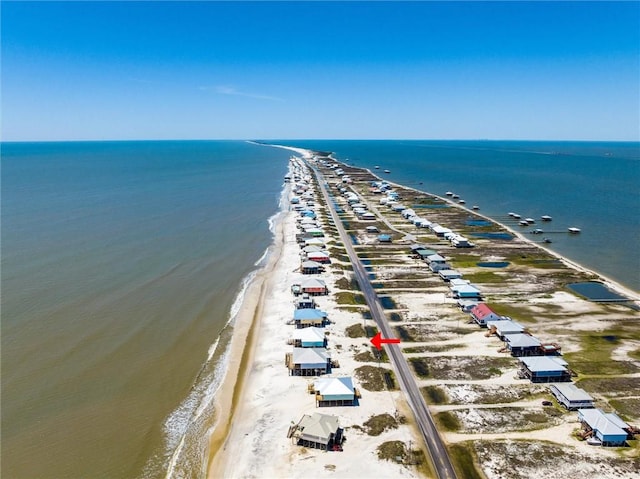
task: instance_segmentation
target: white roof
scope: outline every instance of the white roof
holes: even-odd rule
[[[306,261],[302,262],[302,267],[305,268],[318,268],[322,266],[320,263],[313,261]]]
[[[550,388],[556,390],[569,401],[593,401],[592,397],[582,389],[578,388],[575,384],[571,383],[558,383],[550,386]]]
[[[318,287],[326,287],[326,283],[323,280],[315,278],[311,278],[301,282],[301,288]]]
[[[445,258],[438,254],[434,254],[427,257],[427,260],[430,262],[438,261],[439,262],[446,261]]]
[[[487,328],[495,327],[498,334],[508,334],[521,333],[525,328],[518,323],[512,320],[498,320],[494,321],[487,321]]]
[[[325,336],[323,328],[311,327],[307,327],[309,328],[296,329],[293,334],[292,338],[297,340],[306,341],[324,341]]]
[[[336,377],[332,378],[320,378],[314,382],[314,387],[322,396],[329,395],[346,395],[354,393],[353,381],[351,377]]]
[[[450,287],[452,288],[455,286],[469,285],[470,283],[470,281],[469,280],[465,280],[461,278],[452,278],[450,282]]]
[[[297,364],[311,364],[326,363],[330,356],[325,348],[303,348],[293,347],[293,362]]]
[[[533,372],[548,371],[565,371],[568,363],[562,359],[557,357],[540,356],[538,357],[528,357],[520,358],[521,362],[526,365],[527,369]]]
[[[462,276],[460,272],[456,270],[448,269],[444,269],[439,271],[440,276],[446,277],[447,276],[454,276],[459,277],[457,276]]]
[[[530,335],[522,334],[516,333],[518,334],[511,334],[507,336],[507,341],[511,347],[536,347],[541,345],[540,341],[536,338]]]
[[[450,289],[453,291],[459,293],[457,294],[464,293],[480,293],[481,291],[476,287],[470,284],[461,284],[459,285],[455,285]],[[454,279],[455,280],[450,280],[452,281],[456,280]]]

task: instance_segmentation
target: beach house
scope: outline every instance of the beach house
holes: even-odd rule
[[[335,377],[331,378],[322,378],[315,380],[309,391],[315,394],[316,402],[316,407],[337,406],[351,406],[358,405],[358,399],[361,397],[359,391],[355,388],[351,377]]]
[[[550,384],[550,390],[553,395],[558,401],[562,405],[568,410],[572,410],[593,408],[594,406],[592,397],[582,389],[578,388],[575,384],[571,383]]]
[[[501,340],[506,341],[506,337],[507,335],[523,333],[525,330],[524,326],[512,320],[507,317],[503,317],[502,319],[496,321],[492,320],[487,322],[487,326],[489,330],[487,333],[487,336],[494,334],[498,336]]]
[[[324,329],[316,327],[307,327],[309,328],[296,329],[292,335],[290,343],[296,347],[309,348],[326,348],[328,341]]]
[[[293,352],[285,354],[285,364],[289,370],[289,374],[293,376],[318,376],[323,374],[327,374],[331,372],[331,359],[328,351],[324,348],[306,348],[293,346]]]
[[[482,295],[481,291],[475,286],[471,284],[460,284],[452,287],[451,288],[453,298],[468,299],[473,299],[477,300],[481,299]]]
[[[294,301],[295,308],[298,309],[311,309],[316,308],[316,304],[314,299],[308,294],[302,294],[302,297],[299,298]]]
[[[462,278],[462,273],[456,270],[450,269],[439,269],[438,273],[441,279],[442,279],[446,282],[448,282],[453,279],[458,279]]]
[[[335,450],[342,450],[343,434],[343,429],[339,427],[339,422],[338,417],[324,414],[315,413],[311,415],[304,415],[297,424],[289,427],[287,437],[292,439],[296,445],[328,451]]]
[[[297,329],[312,327],[324,327],[328,322],[328,316],[326,312],[313,308],[305,308],[303,309],[295,309],[294,313],[293,322]]]
[[[535,357],[526,357],[520,358],[521,365],[521,369],[519,373],[519,377],[530,379],[533,383],[542,382],[567,382],[571,380],[571,374],[567,367],[567,362],[558,357],[540,356]]]
[[[303,261],[301,264],[301,270],[302,274],[318,274],[323,270],[323,266],[319,262],[311,261],[307,260],[309,261]]]
[[[474,321],[480,326],[486,326],[488,321],[496,321],[502,319],[502,317],[496,313],[488,306],[484,303],[481,303],[471,309],[470,313]]]
[[[329,254],[325,252],[319,251],[315,251],[317,252],[313,252],[307,253],[307,260],[322,264],[327,264],[331,262]]]
[[[323,280],[315,278],[311,278],[306,280],[301,283],[301,291],[306,294],[313,295],[324,295],[328,294],[328,289],[325,282]]]
[[[604,446],[623,446],[629,435],[628,431],[629,425],[623,421],[614,413],[605,413],[599,409],[578,409],[578,416],[585,430],[583,437],[593,438],[594,444],[598,444]]]
[[[514,357],[530,356],[538,356],[542,355],[541,342],[533,336],[520,333],[510,334],[506,336],[506,347]]]

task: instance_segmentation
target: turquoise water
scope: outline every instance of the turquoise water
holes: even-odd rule
[[[200,470],[212,413],[211,404],[232,327],[226,325],[239,303],[242,287],[273,239],[267,220],[277,212],[290,152],[241,142],[201,142],[2,143],[2,477],[164,477],[174,453],[175,476],[192,477]]]
[[[456,193],[470,205],[479,205],[481,213],[526,232],[541,227],[552,241],[547,247],[611,278],[636,291],[640,291],[640,187],[640,144],[636,142],[546,142],[524,141],[359,141],[301,140],[285,142],[293,146],[335,152],[336,159],[373,170],[375,166],[392,171],[384,179],[443,196],[448,190]],[[515,220],[508,216],[509,211],[538,220],[536,225],[520,229]],[[581,227],[582,234],[569,236],[566,232],[568,227]],[[549,223],[540,223],[541,215],[550,215],[554,220]]]

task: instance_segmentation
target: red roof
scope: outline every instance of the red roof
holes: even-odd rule
[[[484,303],[480,303],[471,309],[471,313],[478,319],[482,319],[492,314],[497,314],[492,310]]]

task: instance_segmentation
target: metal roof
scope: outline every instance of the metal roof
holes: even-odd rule
[[[326,364],[330,356],[330,355],[325,348],[304,348],[294,347],[292,357],[294,364]]]
[[[326,443],[330,440],[332,434],[335,434],[339,428],[338,417],[317,413],[310,415],[304,415],[298,424],[298,429],[301,431],[300,436],[303,440]]]
[[[532,336],[525,334],[512,334],[507,336],[507,341],[510,347],[515,347],[519,348],[528,347],[537,347],[541,345],[540,341],[536,338]]]
[[[332,378],[320,378],[314,382],[314,387],[321,395],[326,396],[349,395],[354,393],[353,381],[351,377],[336,377]]]
[[[327,313],[318,309],[312,308],[305,308],[301,309],[296,309],[294,312],[294,320],[304,320],[323,319],[327,317]]]
[[[593,429],[599,432],[603,435],[614,436],[624,436],[626,439],[627,433],[623,428],[628,428],[628,425],[621,420],[618,416],[612,413],[605,413],[599,409],[579,409],[578,411],[579,417]]]
[[[593,401],[592,397],[582,389],[578,388],[575,384],[571,383],[560,383],[549,386],[550,388],[556,390],[569,401]]]
[[[324,331],[322,328],[312,327],[307,328],[295,329],[293,335],[293,339],[298,339],[302,341],[324,341],[325,337]]]
[[[560,358],[544,356],[539,356],[537,357],[524,357],[519,359],[531,372],[554,371],[566,371],[567,362]]]

